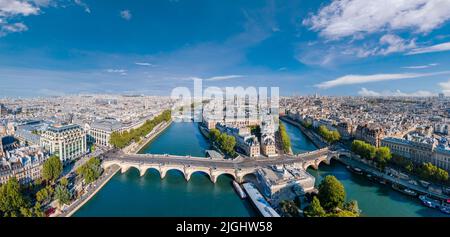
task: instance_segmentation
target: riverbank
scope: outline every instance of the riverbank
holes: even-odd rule
[[[343,162],[332,159],[331,165],[320,165],[318,171],[312,168],[308,168],[308,173],[312,174],[316,179],[316,185],[319,185],[322,179],[329,175],[335,176],[345,187],[347,195],[347,200],[357,200],[359,206],[362,211],[362,216],[373,217],[443,217],[448,216],[436,209],[432,209],[424,206],[418,198],[412,197],[392,189],[390,185],[384,185],[364,175],[360,175],[350,171]],[[291,123],[285,122],[287,131],[292,139],[292,147],[295,154],[302,153],[309,150],[313,150],[317,149],[315,145],[309,138],[299,127]],[[346,163],[351,166],[354,163]],[[373,205],[378,203],[380,205]]]
[[[104,172],[101,177],[91,184],[90,185],[86,193],[76,200],[67,208],[60,214],[56,216],[58,217],[69,217],[71,216],[75,213],[102,189],[104,185],[106,185],[111,178],[120,170],[120,166],[113,166],[104,171]]]
[[[282,120],[295,126],[301,130],[301,132],[309,138],[311,142],[313,142],[315,146],[319,149],[324,148],[328,146],[328,144],[324,142],[320,136],[313,132],[312,132],[304,127],[301,123],[295,121],[287,117],[283,116],[279,118]]]
[[[150,132],[143,138],[143,140],[138,143],[134,143],[123,149],[125,153],[137,154],[156,138],[172,124],[172,120],[167,121],[169,122],[163,122],[159,124]]]

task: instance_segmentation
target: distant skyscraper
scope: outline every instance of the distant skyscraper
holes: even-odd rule
[[[443,99],[445,97],[444,93],[439,93],[438,96],[439,99]]]

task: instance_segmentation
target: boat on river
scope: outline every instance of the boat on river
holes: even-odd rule
[[[450,214],[450,205],[445,203],[443,203],[440,208],[440,211],[446,214]]]
[[[237,182],[233,180],[232,183],[235,190],[237,192],[241,199],[245,199],[247,196],[243,190]]]
[[[418,193],[413,190],[403,187],[402,186],[397,184],[393,184],[392,187],[393,189],[398,191],[402,193],[410,196],[414,196],[414,197],[418,195]]]
[[[425,206],[432,208],[441,208],[441,202],[437,200],[433,199],[426,195],[420,195],[419,198]]]
[[[347,170],[348,169],[352,172],[356,174],[361,175],[363,174],[363,171],[359,168],[354,167],[356,168],[354,168],[350,166],[347,166]]]

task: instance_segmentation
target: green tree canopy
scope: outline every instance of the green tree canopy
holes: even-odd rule
[[[63,170],[63,165],[59,157],[55,156],[52,156],[46,160],[43,165],[42,172],[42,178],[45,180],[53,182],[60,176]]]
[[[323,208],[320,203],[320,200],[315,196],[314,196],[312,201],[305,211],[305,214],[309,217],[324,217],[326,214],[325,210]]]
[[[69,204],[71,197],[69,190],[64,186],[60,184],[58,184],[55,190],[55,199],[58,200],[59,204],[61,205],[65,204]]]
[[[342,208],[345,201],[346,195],[344,187],[341,182],[334,177],[335,176],[327,175],[322,181],[319,186],[319,193],[318,197],[322,206],[325,210],[330,211],[337,208]]]
[[[83,165],[79,167],[76,172],[79,176],[80,174],[87,184],[91,183],[99,178],[102,172],[101,163],[100,159],[96,157],[94,157],[89,160]]]
[[[279,131],[282,144],[282,148],[285,153],[289,153],[291,148],[291,141],[289,136],[283,123],[280,123],[279,126]]]
[[[284,200],[280,202],[280,206],[282,211],[285,215],[285,216],[290,217],[298,217],[299,215],[298,207],[294,201],[293,201]]]
[[[43,188],[36,193],[36,199],[39,203],[44,204],[48,203],[50,201],[54,191],[52,187],[50,186],[46,186],[48,187]]]
[[[6,183],[0,186],[0,212],[2,212],[4,216],[18,216],[22,208],[28,208],[28,204],[26,200],[21,192],[21,188],[19,183],[15,177],[9,179]]]

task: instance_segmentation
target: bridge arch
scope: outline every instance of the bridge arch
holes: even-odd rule
[[[161,175],[161,172],[159,168],[158,167],[148,166],[143,166],[145,167],[141,167],[139,168],[140,174],[141,177],[146,176],[144,175],[148,172],[146,171],[153,170],[154,170],[158,172],[158,175]]]
[[[231,179],[236,180],[236,175],[232,172],[222,171],[224,172],[219,172],[215,173],[213,177],[211,177],[212,182],[215,183],[216,183],[219,178],[219,177],[223,176],[227,176],[233,178]]]
[[[213,180],[211,176],[209,171],[201,170],[194,170],[190,172],[186,172],[185,175],[186,180],[189,181],[191,177],[194,173],[198,173],[205,174],[212,182]]]
[[[162,167],[160,171],[161,179],[164,179],[167,173],[168,172],[174,170],[180,172],[184,175],[185,179],[188,180],[186,176],[186,174],[184,168],[178,167],[164,167],[163,169]]]

